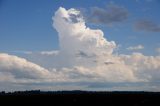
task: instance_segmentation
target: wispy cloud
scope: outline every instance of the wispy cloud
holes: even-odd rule
[[[135,46],[131,46],[126,49],[128,50],[139,50],[144,49],[144,46],[142,45],[139,45]]]
[[[13,51],[13,53],[17,53],[24,54],[32,54],[34,52],[30,51],[22,51],[18,50],[20,51]]]
[[[45,55],[56,55],[60,52],[55,50],[54,50],[52,51],[41,51],[40,54]]]

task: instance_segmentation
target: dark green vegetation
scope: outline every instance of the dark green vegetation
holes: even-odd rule
[[[54,105],[64,104],[67,105],[69,104],[74,105],[81,105],[92,104],[101,106],[103,104],[109,106],[113,106],[113,105],[117,106],[121,105],[132,106],[138,106],[147,105],[156,106],[160,106],[160,92],[118,92],[108,92],[82,91],[51,91],[45,92],[37,90],[35,91],[21,91],[10,93],[1,92],[0,95],[0,102],[3,103],[10,103],[23,105],[24,104],[29,104],[36,103],[47,106]]]

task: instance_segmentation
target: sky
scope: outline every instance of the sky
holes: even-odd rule
[[[0,90],[4,90],[8,91],[13,90],[28,90],[32,89],[51,90],[73,90],[77,89],[84,90],[136,90],[159,91],[160,87],[159,79],[160,81],[160,68],[160,16],[159,12],[160,8],[160,0],[26,0],[0,0]]]

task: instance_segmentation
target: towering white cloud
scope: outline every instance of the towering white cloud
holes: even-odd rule
[[[60,52],[61,56],[68,59],[67,61],[69,62],[73,61],[74,63],[79,60],[76,58],[79,57],[90,57],[97,58],[98,56],[105,55],[109,54],[108,55],[112,54],[113,51],[116,46],[115,42],[113,41],[110,42],[105,39],[104,36],[103,32],[101,30],[97,29],[94,30],[87,27],[86,26],[82,16],[81,17],[80,11],[73,9],[73,8],[68,10],[68,11],[65,9],[61,7],[60,7],[53,18],[54,23],[53,24],[54,28],[58,31],[59,36],[60,48]],[[63,59],[62,61],[64,61]],[[71,61],[68,61],[69,60]],[[80,63],[80,60],[79,61]]]
[[[104,36],[103,32],[101,30],[97,29],[94,30],[87,27],[86,26],[82,16],[81,17],[80,11],[73,9],[69,9],[68,11],[61,7],[60,7],[53,18],[54,23],[53,24],[53,25],[58,32],[59,34],[59,38],[61,50],[64,50],[68,52],[74,52],[74,53],[78,51],[83,50],[97,54],[101,54],[105,52],[105,53],[110,54],[114,51],[113,50],[116,46],[115,42],[113,41],[110,42],[106,40],[103,36]]]

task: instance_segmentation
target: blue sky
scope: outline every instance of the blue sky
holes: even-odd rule
[[[21,51],[36,51],[53,50],[59,48],[57,32],[52,26],[52,20],[51,18],[56,10],[61,6],[67,8],[73,8],[89,10],[90,8],[95,7],[105,8],[109,4],[113,3],[117,5],[122,6],[128,10],[129,15],[127,19],[122,22],[116,23],[111,27],[104,25],[99,25],[87,23],[88,26],[95,28],[99,28],[103,30],[108,40],[114,40],[117,44],[121,45],[119,53],[129,53],[131,52],[125,49],[130,46],[135,46],[140,44],[144,46],[144,50],[139,50],[146,55],[156,55],[155,49],[159,47],[160,36],[160,32],[138,31],[134,29],[134,24],[137,20],[144,19],[150,20],[157,24],[160,24],[159,20],[160,18],[159,9],[160,11],[160,2],[157,0],[80,0],[82,1],[76,0],[32,0],[13,0],[15,1],[9,0],[0,0],[0,14],[1,12],[0,19],[0,51],[4,52]]]

